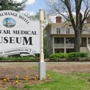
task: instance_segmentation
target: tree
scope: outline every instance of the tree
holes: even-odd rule
[[[27,14],[25,15],[31,20],[39,20],[39,13],[38,11],[35,15],[31,15],[31,16]],[[45,28],[46,24],[51,22],[51,20],[48,14],[44,13],[44,26]]]
[[[50,14],[56,13],[61,15],[68,21],[70,21],[75,33],[75,38],[74,47],[74,51],[79,52],[80,50],[81,39],[81,35],[83,30],[84,22],[90,15],[89,12],[90,14],[90,0],[48,0],[46,3],[47,7],[48,6],[47,10],[49,11],[49,15]],[[77,13],[76,14],[75,18],[73,18],[73,12]],[[83,14],[81,13],[82,9],[84,9]],[[69,19],[68,17],[69,15]]]
[[[11,10],[20,11],[24,9],[25,5],[25,2],[28,0],[24,0],[21,2],[20,3],[15,1],[16,0],[0,0],[0,10]]]
[[[32,20],[39,20],[39,12],[38,12],[34,15],[29,16],[29,19]]]

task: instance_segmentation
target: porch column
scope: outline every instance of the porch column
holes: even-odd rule
[[[66,37],[64,37],[64,53],[66,53]]]
[[[90,44],[88,42],[88,37],[86,37],[86,44]]]
[[[53,53],[55,53],[55,48],[54,41],[54,37],[52,37],[52,43]]]

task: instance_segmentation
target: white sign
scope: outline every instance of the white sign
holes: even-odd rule
[[[26,54],[30,55],[28,54],[32,55],[36,53],[40,53],[40,25],[39,21],[31,21],[26,17],[22,14],[18,13],[19,12],[8,10],[4,10],[6,11],[0,11],[0,56],[6,55],[21,54]]]

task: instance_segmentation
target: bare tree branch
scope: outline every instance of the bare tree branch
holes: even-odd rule
[[[56,0],[55,2],[51,3],[48,4],[49,8],[49,12],[52,12],[53,13],[62,15],[66,20],[71,22],[73,28],[75,33],[75,37],[74,50],[76,51],[80,51],[80,46],[81,38],[81,34],[83,30],[84,22],[90,15],[90,0]],[[74,21],[73,15],[73,12],[75,12],[76,16]],[[81,13],[83,11],[84,15]],[[66,13],[68,14],[63,14]],[[83,7],[83,10],[82,9]]]

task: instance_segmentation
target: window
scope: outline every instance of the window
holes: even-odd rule
[[[74,43],[74,38],[66,38],[66,42],[67,44],[70,43]]]
[[[88,44],[90,44],[90,38],[88,38]]]
[[[55,44],[59,44],[62,43],[63,45],[64,41],[64,38],[55,38],[54,41]]]
[[[66,28],[66,34],[70,34],[70,28]]]
[[[60,34],[60,28],[56,28],[57,35],[58,34]]]
[[[64,49],[55,49],[55,53],[64,53]]]
[[[74,52],[74,49],[66,49],[66,53]]]
[[[82,38],[81,41],[81,47],[86,47],[87,46],[86,42],[86,38]]]

